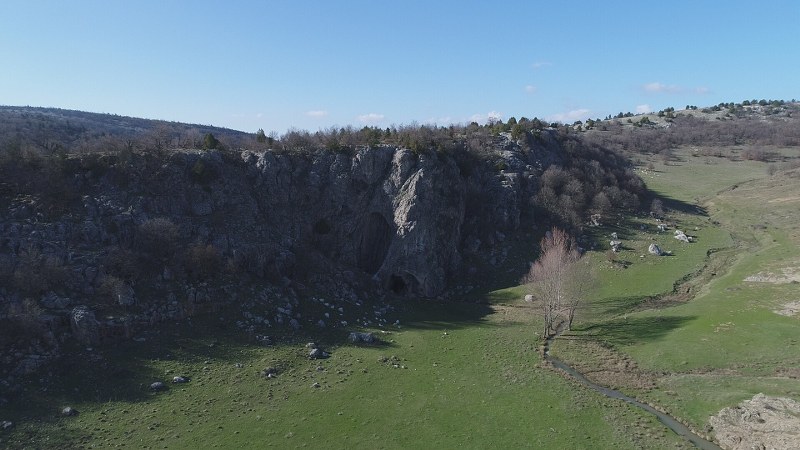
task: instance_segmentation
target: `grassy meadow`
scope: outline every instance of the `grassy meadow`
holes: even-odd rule
[[[3,436],[5,446],[37,448],[95,447],[160,448],[484,448],[493,447],[516,448],[673,448],[684,444],[646,414],[581,388],[556,372],[539,366],[538,342],[532,331],[532,312],[527,305],[463,305],[454,311],[453,307],[424,303],[410,305],[400,328],[392,327],[378,332],[382,343],[372,346],[343,344],[340,335],[314,336],[331,354],[330,359],[307,360],[306,340],[299,339],[259,348],[243,342],[238,334],[218,329],[214,323],[176,326],[148,336],[146,342],[128,342],[112,348],[84,351],[58,374],[26,384],[28,402],[9,411],[19,423],[12,434]],[[168,380],[179,374],[192,378],[188,384],[169,384],[167,391],[151,392],[147,386],[155,380]],[[68,404],[81,412],[76,417],[59,417],[60,408]],[[261,372],[268,367],[277,368],[277,377],[267,378]]]
[[[629,382],[630,392],[672,412],[702,431],[706,426],[708,417],[757,393],[800,399],[800,344],[798,315],[777,314],[798,301],[800,273],[800,185],[796,171],[768,176],[765,163],[694,157],[683,151],[680,161],[669,165],[656,164],[656,170],[641,173],[650,188],[669,200],[664,203],[671,207],[667,215],[676,227],[697,238],[690,245],[673,239],[671,229],[661,235],[641,230],[630,236],[632,250],[619,258],[632,263],[625,270],[597,260],[602,286],[585,311],[571,338],[599,341],[630,360],[652,384],[645,389]],[[674,256],[656,257],[646,253],[648,242],[658,242],[662,248],[674,251]],[[561,356],[567,359],[586,357],[579,346],[572,344],[564,346]],[[664,283],[682,279],[673,293],[655,301],[647,296],[671,291]],[[697,209],[674,207],[678,205],[697,205]]]

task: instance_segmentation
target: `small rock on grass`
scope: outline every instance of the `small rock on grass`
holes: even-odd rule
[[[63,416],[67,417],[74,416],[78,415],[78,411],[70,406],[67,406],[62,409],[61,414]]]
[[[10,429],[14,427],[14,423],[10,421],[5,420],[1,420],[3,421],[0,421],[0,430],[6,430]]]
[[[327,358],[331,355],[319,348],[314,348],[309,352],[308,357],[310,359],[322,359]]]
[[[353,343],[361,343],[372,344],[376,342],[376,338],[372,333],[366,332],[351,332],[348,337],[348,340]]]
[[[158,381],[153,383],[149,386],[152,391],[161,391],[166,389],[166,385],[162,382]]]

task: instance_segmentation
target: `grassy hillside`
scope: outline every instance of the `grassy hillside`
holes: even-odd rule
[[[621,258],[631,264],[627,269],[601,268],[602,285],[574,336],[590,337],[611,347],[618,357],[629,358],[651,385],[647,390],[628,382],[631,390],[689,420],[698,429],[705,427],[709,416],[757,393],[798,398],[800,354],[798,343],[797,287],[800,258],[798,223],[800,196],[797,169],[768,175],[765,163],[695,158],[687,151],[679,154],[680,162],[667,165],[655,163],[655,170],[642,174],[651,189],[679,204],[698,203],[701,208],[693,212],[674,209],[667,214],[674,224],[696,238],[690,245],[673,240],[671,230],[661,234],[638,230],[631,235],[629,247],[635,249]],[[674,293],[659,302],[647,297],[670,290],[664,283],[691,275]],[[587,349],[566,341],[561,349],[564,358],[585,358]],[[658,242],[663,248],[675,251],[673,256],[655,257],[645,253],[649,242]],[[625,387],[625,379],[615,380]]]

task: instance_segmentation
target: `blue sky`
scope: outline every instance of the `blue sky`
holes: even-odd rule
[[[612,114],[744,100],[800,98],[800,1],[616,1],[612,2],[466,1],[235,1],[3,0],[0,6],[0,104],[56,107],[221,126],[252,132],[260,128],[281,133],[292,127],[314,131],[326,127],[481,121],[490,116],[540,118],[570,122]]]

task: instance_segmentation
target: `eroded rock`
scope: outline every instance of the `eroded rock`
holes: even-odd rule
[[[710,418],[709,423],[713,428],[716,439],[722,447],[734,450],[767,449],[789,449],[800,448],[800,402],[784,397],[771,397],[760,393],[734,407],[726,408]]]

